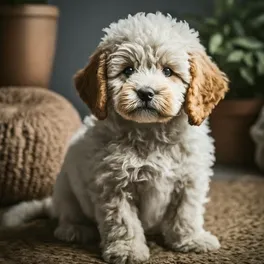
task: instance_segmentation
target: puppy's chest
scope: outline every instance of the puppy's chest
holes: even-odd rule
[[[139,217],[145,230],[155,229],[159,225],[163,218],[171,199],[171,194],[175,188],[175,184],[180,180],[181,176],[178,169],[181,162],[181,157],[172,153],[171,151],[166,151],[162,153],[159,149],[151,153],[145,158],[141,158],[137,157],[137,162],[134,163],[135,157],[130,160],[131,162],[126,163],[127,171],[128,172],[127,176],[129,180],[128,189],[134,202],[138,208],[139,213]]]
[[[157,182],[163,181],[169,181],[173,182],[175,180],[177,169],[181,162],[180,157],[175,157],[171,152],[167,151],[162,152],[158,149],[153,151],[149,153],[145,156],[141,156],[136,152],[131,152],[126,154],[122,164],[122,168],[126,171],[129,182],[136,184],[137,183],[147,183],[153,185]]]
[[[168,178],[158,179],[148,181],[137,184],[133,186],[133,193],[132,197],[138,209],[139,218],[145,231],[155,230],[160,224],[166,212],[168,207],[171,200],[171,195],[174,190],[175,183],[173,179],[169,177]]]

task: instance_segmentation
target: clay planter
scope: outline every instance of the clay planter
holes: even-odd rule
[[[250,128],[255,121],[264,103],[264,101],[260,99],[250,99],[248,100],[224,100],[216,107],[211,116],[210,123],[212,131],[212,135],[215,140],[216,154],[216,162],[221,164],[240,165],[254,167],[254,155],[255,147],[250,135]]]
[[[0,8],[0,66],[0,86],[31,86],[48,87],[51,75],[53,64],[55,49],[57,30],[57,20],[59,13],[57,7],[48,5],[36,5],[5,5]]]

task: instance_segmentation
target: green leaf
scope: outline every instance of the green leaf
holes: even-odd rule
[[[218,17],[220,17],[225,13],[224,10],[225,12],[224,7],[224,1],[222,0],[215,0],[215,4],[214,2],[215,8],[214,7],[215,11],[215,15]]]
[[[217,26],[218,24],[218,20],[214,18],[213,18],[209,17],[211,18],[206,18],[204,22],[206,24],[212,26]]]
[[[258,60],[257,67],[257,71],[259,75],[264,75],[264,52],[262,51],[257,51],[255,54]]]
[[[241,50],[236,50],[232,52],[231,52],[227,58],[227,62],[240,62],[242,59],[244,55],[244,52]]]
[[[264,64],[260,62],[257,64],[257,71],[260,76],[264,75]]]
[[[223,31],[225,35],[229,35],[231,30],[230,25],[226,24],[225,24],[223,28]]]
[[[232,8],[234,6],[235,0],[226,0],[226,3],[227,7]]]
[[[243,67],[241,67],[240,70],[240,74],[241,76],[248,84],[253,85],[254,83],[254,76],[252,72],[249,68]]]
[[[262,42],[256,39],[247,37],[239,37],[232,40],[232,42],[233,44],[238,46],[242,48],[253,50],[256,50],[262,48],[264,45]]]
[[[237,20],[234,20],[232,23],[233,28],[235,32],[236,32],[238,36],[243,36],[245,35],[245,31],[242,25],[241,21]]]
[[[256,51],[256,53],[255,54],[259,61],[264,64],[264,52],[262,51]]]
[[[214,54],[221,45],[223,42],[223,37],[220,33],[216,33],[212,35],[209,41],[209,50],[211,54]]]
[[[264,14],[261,14],[261,15],[255,18],[251,21],[251,25],[254,27],[259,27],[263,25],[264,25]]]
[[[219,47],[215,53],[215,55],[225,56],[226,58],[227,50],[225,48],[221,47]]]
[[[245,62],[247,66],[252,67],[254,66],[254,62],[253,53],[250,52],[250,53],[245,54],[244,58],[244,62]]]
[[[234,49],[233,45],[231,41],[229,41],[225,42],[225,46],[224,44],[226,50],[230,52],[234,50]]]

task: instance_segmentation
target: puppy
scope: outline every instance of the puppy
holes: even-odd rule
[[[74,78],[75,84],[80,96],[89,107],[93,115],[74,137],[71,142],[60,173],[55,184],[53,197],[16,206],[3,215],[2,223],[6,225],[16,225],[34,216],[43,211],[48,212],[60,222],[54,233],[59,240],[85,242],[93,238],[94,232],[92,223],[96,224],[101,240],[102,255],[105,261],[112,263],[140,263],[149,259],[149,249],[146,243],[145,234],[161,234],[170,250],[185,252],[189,251],[202,252],[219,249],[220,245],[217,238],[209,232],[204,230],[203,223],[204,205],[207,200],[210,178],[213,173],[211,168],[214,162],[214,150],[213,141],[210,137],[207,118],[228,90],[228,79],[210,59],[199,41],[198,34],[184,22],[179,22],[160,13],[152,14],[139,13],[121,20],[104,29],[105,35],[92,56],[87,66],[77,72]]]

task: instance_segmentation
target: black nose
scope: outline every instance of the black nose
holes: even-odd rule
[[[148,102],[152,100],[154,96],[154,92],[152,88],[148,87],[144,87],[146,88],[142,88],[137,91],[137,94],[140,99],[145,102]]]

